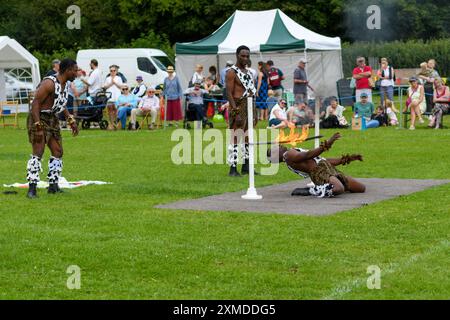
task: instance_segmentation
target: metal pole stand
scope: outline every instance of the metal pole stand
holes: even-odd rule
[[[242,199],[251,200],[259,200],[263,198],[262,195],[258,195],[254,183],[254,153],[253,120],[253,97],[248,97],[248,127],[249,149],[249,187],[246,194],[241,196]]]

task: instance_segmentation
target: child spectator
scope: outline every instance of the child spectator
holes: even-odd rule
[[[371,121],[375,120],[379,122],[379,126],[388,126],[388,117],[384,110],[382,106],[378,106],[376,110],[376,113],[371,116]]]
[[[278,98],[275,97],[274,92],[273,90],[268,90],[268,97],[266,101],[267,106],[269,115],[273,107],[277,104],[278,104]]]
[[[398,120],[396,114],[397,113],[399,112],[395,107],[392,101],[388,99],[385,100],[386,113],[389,119],[389,123],[393,126],[398,125]]]

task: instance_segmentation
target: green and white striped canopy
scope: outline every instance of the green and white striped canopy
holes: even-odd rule
[[[176,43],[176,55],[190,55],[225,54],[234,53],[237,47],[241,45],[245,45],[249,47],[252,53],[261,52],[268,52],[294,50],[341,50],[341,42],[339,37],[332,38],[321,35],[301,26],[278,9],[263,11],[241,11],[237,10],[222,26],[209,36],[201,40],[187,43]]]

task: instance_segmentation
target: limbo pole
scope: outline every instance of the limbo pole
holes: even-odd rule
[[[320,103],[321,97],[316,95],[315,98],[315,122],[314,133],[316,137],[320,137],[320,113],[321,101]],[[315,141],[315,148],[318,148],[320,144],[320,142],[319,138],[316,138]]]
[[[247,103],[248,111],[247,109],[248,123],[248,127],[249,151],[249,187],[246,194],[241,196],[243,199],[250,200],[257,200],[262,199],[262,195],[258,195],[255,188],[254,179],[254,139],[253,132],[254,134],[253,127],[253,97],[248,97]]]

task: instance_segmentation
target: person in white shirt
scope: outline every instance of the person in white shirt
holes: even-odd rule
[[[339,128],[344,127],[348,125],[348,123],[346,119],[343,114],[344,110],[345,112],[345,107],[339,105],[336,99],[331,99],[330,104],[326,109],[326,113],[323,121],[322,122],[322,127],[325,128]]]
[[[109,66],[110,75],[106,79],[104,83],[103,88],[104,89],[111,94],[111,97],[109,98],[107,106],[110,124],[114,124],[117,117],[117,111],[116,104],[117,100],[121,94],[121,90],[124,84],[121,78],[118,74],[118,66],[114,65]],[[114,129],[111,126],[110,129]]]
[[[395,71],[393,67],[389,65],[387,58],[381,58],[381,69],[377,73],[380,80],[381,78],[380,85],[380,100],[381,104],[385,109],[385,101],[388,99],[393,102],[394,94],[394,89]]]
[[[143,81],[143,77],[139,75],[136,78],[137,85],[136,86],[132,92],[132,94],[136,96],[139,99],[143,98],[145,96],[147,89]]]
[[[205,81],[206,80],[204,75],[203,74],[203,65],[199,64],[196,65],[196,70],[191,79],[191,84],[193,85],[198,82],[199,82],[203,85]]]
[[[282,99],[281,98],[280,102],[273,107],[270,113],[269,120],[269,127],[267,128],[276,129],[280,129],[285,128],[290,126],[294,126],[296,125],[288,121],[287,116],[286,110],[287,104],[286,100]]]
[[[88,79],[82,79],[82,80],[88,87],[88,93],[90,97],[95,97],[98,92],[102,89],[101,75],[101,71],[98,67],[98,62],[96,59],[92,59],[90,63],[91,70],[92,70],[89,75]]]
[[[152,86],[147,89],[147,95],[141,99],[137,108],[131,110],[131,118],[130,116],[131,128],[132,130],[136,130],[136,116],[142,116],[147,114],[150,112],[152,119],[149,129],[152,130],[154,129],[155,121],[156,121],[157,113],[160,108],[160,102],[159,98],[155,94],[155,90]]]

